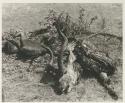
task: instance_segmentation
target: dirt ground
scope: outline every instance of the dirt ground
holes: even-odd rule
[[[105,89],[99,84],[95,78],[83,78],[77,86],[73,88],[73,90],[68,94],[57,95],[52,88],[48,85],[40,83],[39,82],[43,74],[29,73],[25,70],[28,68],[29,64],[28,62],[23,62],[20,60],[15,60],[15,55],[7,55],[3,53],[2,54],[2,84],[5,94],[5,101],[8,102],[40,102],[47,101],[45,102],[54,101],[64,101],[62,102],[71,101],[79,102],[88,101],[114,101],[109,95]],[[68,12],[73,18],[75,22],[79,14],[79,9],[80,7],[84,8],[89,11],[91,15],[89,15],[89,17],[96,14],[98,15],[102,15],[106,18],[107,24],[107,28],[108,28],[106,32],[111,33],[118,36],[122,36],[122,5],[118,4],[3,4],[2,9],[2,32],[9,31],[10,28],[16,28],[21,26],[23,27],[25,31],[32,31],[39,28],[38,22],[41,20],[44,21],[44,17],[48,14],[48,9],[53,9],[59,12],[64,11]],[[95,44],[99,51],[108,51],[109,55],[116,63],[117,69],[118,69],[115,74],[111,77],[111,82],[119,98],[118,101],[122,101],[122,93],[123,89],[122,84],[122,60],[123,62],[122,53],[122,42],[116,39],[112,39],[107,42],[104,41],[105,38],[100,36],[90,39],[91,42]],[[43,68],[46,63],[46,59],[45,61],[46,56],[44,56],[43,58],[42,56],[41,66],[39,67]],[[99,28],[98,23],[99,25],[99,20],[95,25],[94,30],[96,30]]]

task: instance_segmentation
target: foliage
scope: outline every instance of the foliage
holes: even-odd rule
[[[61,28],[64,33],[68,38],[73,37],[75,37],[79,35],[79,36],[85,32],[89,31],[92,23],[97,19],[97,16],[91,18],[91,20],[86,19],[88,18],[87,15],[89,14],[85,13],[85,9],[81,8],[79,12],[79,16],[77,21],[79,22],[75,22],[71,19],[73,18],[69,15],[69,13],[64,12],[64,11],[60,13],[55,12],[54,10],[50,10],[49,13],[46,18],[45,17],[46,22],[45,24],[53,28],[53,31],[52,29],[50,30],[53,35],[55,33],[55,29],[53,27],[53,23],[57,21],[58,18],[59,21],[58,22]]]

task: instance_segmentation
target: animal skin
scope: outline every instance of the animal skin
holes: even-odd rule
[[[107,57],[105,56],[107,55],[102,55],[102,54],[96,51],[96,52],[89,50],[88,51],[88,46],[84,44],[85,45],[78,44],[75,48],[74,52],[76,56],[77,60],[76,60],[81,66],[83,70],[84,71],[88,71],[94,74],[94,75],[102,86],[106,89],[112,98],[116,100],[118,99],[118,97],[116,93],[113,88],[111,88],[109,84],[110,84],[110,80],[109,76],[113,75],[117,69],[116,68],[111,58]]]
[[[73,53],[74,48],[74,44],[72,44],[72,43],[68,45],[68,40],[67,38],[61,30],[60,28],[61,23],[60,19],[62,15],[62,13],[61,13],[58,18],[57,22],[54,23],[54,25],[56,28],[60,38],[61,38],[62,44],[60,50],[60,54],[58,58],[58,66],[61,73],[62,71],[62,75],[59,80],[59,89],[60,89],[62,93],[70,92],[73,86],[74,85],[75,85],[77,81],[79,76],[78,74],[78,70],[75,71],[76,68],[74,68],[74,62],[76,59],[74,54]],[[66,49],[69,51],[69,54],[67,66],[65,67],[63,63],[63,54]]]
[[[74,54],[73,53],[74,48],[73,43],[72,43],[68,45],[67,48],[67,49],[69,52],[68,62],[66,67],[65,68],[65,72],[61,78],[60,78],[59,82],[60,86],[59,84],[60,87],[59,87],[62,93],[66,93],[71,91],[74,85],[76,85],[78,83],[78,79],[80,75],[79,72],[78,68],[76,68],[75,64],[76,66],[75,62],[76,58]]]

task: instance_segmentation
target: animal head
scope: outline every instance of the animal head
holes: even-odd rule
[[[59,83],[59,89],[61,92],[62,93],[67,93],[69,91],[70,85],[70,81],[71,83],[70,77],[66,74],[65,74],[60,78]]]
[[[75,55],[76,57],[78,54],[82,54],[81,53],[82,46],[80,41],[78,41],[77,40],[76,45],[73,52]]]
[[[88,52],[89,48],[89,47],[85,42],[84,44],[82,39],[81,41],[77,41],[77,42],[74,52],[76,54],[81,54],[79,55],[86,54]]]

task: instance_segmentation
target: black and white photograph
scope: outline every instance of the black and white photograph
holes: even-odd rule
[[[1,45],[2,53],[2,66],[1,70],[2,74],[2,83],[1,90],[2,102],[109,102],[123,102],[123,35],[123,3],[2,3],[2,30],[1,34],[2,46]]]

